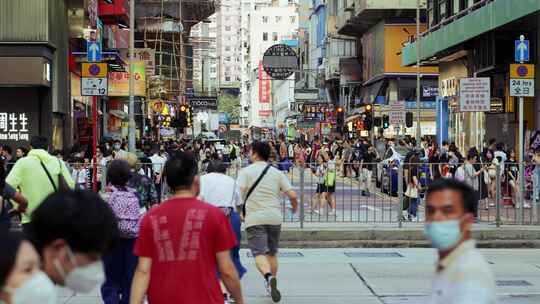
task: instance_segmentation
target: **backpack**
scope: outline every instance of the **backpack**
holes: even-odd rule
[[[116,217],[118,221],[118,226],[121,237],[128,238],[133,238],[137,237],[139,230],[139,223],[141,219],[139,198],[134,189],[128,188],[120,189],[112,186],[112,190],[113,190],[108,199],[108,203]]]
[[[459,166],[456,171],[455,174],[454,178],[462,182],[466,181],[465,180],[465,172],[463,166]]]

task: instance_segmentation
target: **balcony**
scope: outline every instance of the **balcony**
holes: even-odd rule
[[[417,6],[417,0],[387,0],[383,1],[379,0],[346,0],[344,7],[339,8],[338,27],[338,33],[343,35],[354,36],[360,36],[382,20],[389,18],[415,18]],[[427,6],[427,0],[420,0],[420,9],[425,9]]]
[[[99,11],[98,9],[100,19],[102,20],[104,24],[116,24],[120,23],[127,26],[129,23],[129,0],[117,0],[113,2],[109,2],[101,0],[99,2]]]
[[[437,56],[440,52],[459,45],[475,37],[534,13],[540,11],[540,1],[536,0],[483,0],[468,8],[444,20],[421,35],[421,40],[420,57],[421,61],[429,60]],[[416,52],[417,44],[416,42],[404,47],[402,53],[402,65],[407,66],[416,64]]]

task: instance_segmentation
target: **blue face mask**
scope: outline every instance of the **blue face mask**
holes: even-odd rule
[[[438,221],[425,224],[424,233],[427,238],[431,243],[433,247],[441,251],[444,251],[452,248],[456,246],[462,237],[459,220],[449,220],[445,221]]]

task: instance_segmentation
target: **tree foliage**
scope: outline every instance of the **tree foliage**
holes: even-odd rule
[[[238,123],[240,116],[240,97],[228,94],[222,94],[218,99],[218,111],[221,113],[227,113],[231,122]]]

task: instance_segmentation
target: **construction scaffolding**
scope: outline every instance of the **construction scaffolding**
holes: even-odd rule
[[[215,1],[207,0],[139,0],[137,4],[137,22],[136,47],[155,49],[155,76],[150,76],[148,83],[148,94],[150,99],[159,99],[172,100],[176,98],[182,99],[187,89],[192,87],[192,47],[188,40],[191,27],[209,16],[215,11]]]

